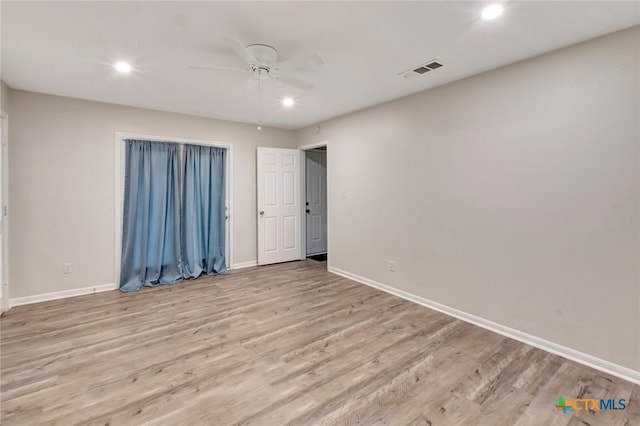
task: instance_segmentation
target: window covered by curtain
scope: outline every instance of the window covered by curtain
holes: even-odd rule
[[[182,274],[186,278],[194,278],[203,273],[209,274],[226,273],[225,254],[225,196],[226,185],[225,178],[226,149],[212,146],[184,145],[184,173],[182,213],[183,222],[182,245],[184,265]]]
[[[203,273],[211,275],[227,272],[225,255],[226,195],[226,149],[212,146],[184,145],[182,159],[180,144],[127,139],[125,149],[126,157],[120,290],[125,291],[134,291],[146,286],[161,284],[174,284],[186,278],[194,278]]]
[[[124,191],[122,254],[120,289],[124,291],[139,290],[143,285],[171,284],[182,281],[182,269],[180,237],[179,168],[179,145],[172,143],[165,143],[135,140],[126,140],[125,193]]]

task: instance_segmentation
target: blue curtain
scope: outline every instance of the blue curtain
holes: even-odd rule
[[[203,273],[210,275],[227,273],[225,256],[226,186],[226,149],[210,146],[184,145],[184,174],[182,211],[183,231],[182,235],[183,273],[184,278],[194,278]]]
[[[121,266],[120,291],[133,291],[145,286],[153,286],[159,284],[172,284],[182,281],[182,267],[180,237],[180,215],[179,168],[180,148],[179,144],[136,140],[125,140],[126,160],[123,216],[122,261]]]

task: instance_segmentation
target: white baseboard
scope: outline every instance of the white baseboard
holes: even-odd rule
[[[251,261],[243,262],[233,264],[230,269],[239,269],[257,266],[257,261],[255,260]]]
[[[9,299],[9,307],[24,305],[60,299],[89,294],[118,289],[118,284],[103,284],[103,285],[67,290],[30,296]],[[231,269],[238,269],[257,266],[257,261],[252,261],[233,264]]]
[[[447,306],[386,285],[358,275],[330,266],[327,271],[375,288],[388,293],[459,319],[491,331],[576,362],[626,380],[636,384],[640,384],[640,372],[555,343],[480,317]]]
[[[90,294],[118,289],[118,285],[113,283],[106,284],[89,287],[66,290],[55,292],[36,295],[23,297],[14,298],[10,299],[9,307],[11,307],[36,303],[72,297],[77,296]]]

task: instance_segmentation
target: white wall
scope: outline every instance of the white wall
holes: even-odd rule
[[[319,124],[318,135],[314,126],[296,132],[299,146],[328,139],[330,227],[329,256],[331,266],[364,277],[640,372],[640,288],[639,266],[640,204],[639,162],[640,74],[638,57],[640,32],[637,27]],[[388,260],[396,260],[396,272],[386,271]]]
[[[114,139],[116,131],[223,141],[233,144],[234,198],[234,263],[256,261],[256,243],[255,150],[257,146],[295,147],[293,132],[265,127],[259,132],[251,125],[74,99],[15,90],[11,90],[10,200],[12,208],[10,251],[10,297],[15,298],[114,283],[114,216],[115,156]],[[66,261],[73,264],[73,274],[63,275],[62,266]]]

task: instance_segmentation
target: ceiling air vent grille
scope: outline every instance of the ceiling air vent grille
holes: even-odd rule
[[[433,70],[435,70],[443,66],[441,63],[434,59],[434,60],[429,61],[424,65],[419,66],[415,68],[399,73],[399,75],[405,78],[411,78],[416,76],[425,74]]]

